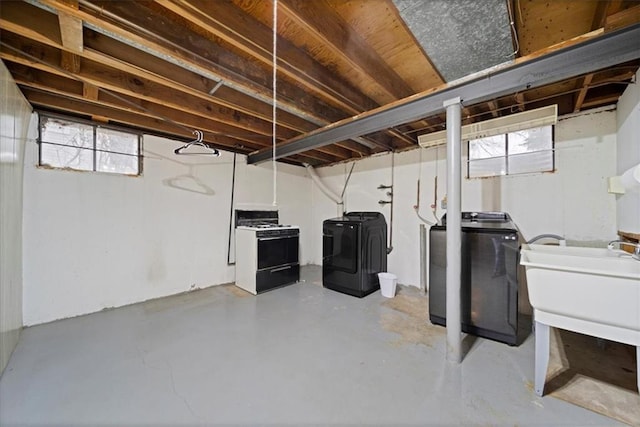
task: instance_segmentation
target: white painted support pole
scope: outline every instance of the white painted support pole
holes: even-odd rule
[[[443,105],[446,109],[447,147],[447,209],[446,232],[446,300],[447,360],[458,363],[462,361],[461,352],[462,343],[461,326],[461,101],[459,97],[445,101]]]

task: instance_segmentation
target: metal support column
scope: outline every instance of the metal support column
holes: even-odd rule
[[[461,328],[461,99],[457,97],[444,101],[443,105],[446,109],[447,147],[447,212],[446,235],[446,314],[447,348],[446,354],[447,360],[458,363],[462,361],[461,352],[462,343]]]

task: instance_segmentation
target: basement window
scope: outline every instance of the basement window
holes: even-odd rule
[[[468,141],[468,148],[467,177],[472,178],[478,178],[540,172],[554,171],[554,155],[553,126],[550,125],[477,139]]]
[[[39,165],[47,167],[85,171],[102,172],[138,176],[141,172],[141,138],[140,134],[68,118],[44,115],[40,114]]]

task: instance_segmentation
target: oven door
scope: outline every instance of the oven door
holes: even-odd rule
[[[258,249],[257,266],[258,270],[270,269],[278,266],[294,264],[298,264],[299,242],[299,235],[293,235],[291,236],[283,236],[259,237],[257,240]]]

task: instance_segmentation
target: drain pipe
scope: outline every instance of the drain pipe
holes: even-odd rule
[[[337,204],[342,206],[342,215],[344,212],[344,206],[343,197],[336,194],[324,184],[321,179],[317,174],[314,168],[310,164],[303,163],[303,165],[307,170],[312,180],[324,194]]]
[[[459,364],[462,360],[461,309],[461,99],[457,97],[446,101],[442,104],[446,109],[447,147],[447,192],[448,196],[446,238],[446,317],[447,347],[446,356],[447,360]]]
[[[380,185],[376,188],[381,189],[386,189],[390,190],[385,194],[391,199],[387,201],[385,200],[380,200],[378,203],[382,206],[389,204],[390,206],[390,215],[389,236],[389,240],[387,250],[387,254],[391,253],[393,249],[393,195],[394,181],[394,153],[392,150],[391,155],[391,185]]]

